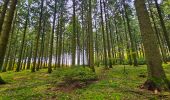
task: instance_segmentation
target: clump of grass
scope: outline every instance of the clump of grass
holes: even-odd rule
[[[97,80],[97,75],[93,72],[90,70],[92,69],[80,67],[75,67],[73,68],[67,69],[64,74],[63,76],[63,80],[67,82],[73,82],[78,81],[83,82]]]

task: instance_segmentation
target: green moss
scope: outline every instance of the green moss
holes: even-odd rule
[[[101,67],[96,67],[96,74],[95,74],[88,68],[79,67],[69,68],[60,68],[55,70],[54,69],[52,74],[47,74],[47,69],[42,69],[38,72],[32,73],[28,70],[28,71],[15,72],[11,71],[3,73],[1,73],[1,77],[9,84],[1,85],[0,86],[0,100],[38,100],[42,99],[46,100],[50,99],[65,100],[133,100],[156,99],[160,99],[160,95],[156,95],[151,92],[144,90],[142,90],[138,87],[141,85],[145,82],[147,78],[142,78],[138,76],[140,73],[145,74],[147,74],[146,66],[133,67],[131,66],[126,65],[126,74],[122,72],[124,72],[124,66],[123,66],[118,65],[113,67],[113,69],[107,70],[103,70],[103,68]],[[58,83],[62,82],[64,78],[70,78],[74,80],[85,81],[87,80],[96,78],[97,76],[98,80],[93,83],[86,86],[85,88],[77,89],[67,92],[58,91],[56,90]],[[170,66],[166,65],[165,69],[168,79],[170,76]],[[166,99],[170,99],[169,95],[168,97],[167,95]],[[164,94],[164,91],[163,93],[160,94]]]
[[[63,77],[64,81],[83,81],[84,82],[90,80],[96,80],[97,78],[96,74],[95,73],[90,70],[92,69],[80,67],[75,67],[73,68],[72,68],[65,70],[65,74],[64,72]]]

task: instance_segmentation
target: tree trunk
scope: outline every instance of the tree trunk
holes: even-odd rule
[[[40,35],[41,31],[42,27],[41,29],[42,25],[42,22],[43,12],[44,0],[41,0],[41,8],[39,20],[39,24],[38,31],[36,37],[35,44],[34,45],[35,47],[33,56],[34,60],[33,61],[33,65],[31,69],[31,72],[35,72],[36,65],[37,57],[38,50],[39,44]]]
[[[8,41],[10,34],[9,35],[11,28],[13,19],[15,10],[17,4],[17,0],[12,0],[10,6],[8,13],[7,13],[5,21],[3,25],[2,30],[0,33],[1,33],[0,40],[0,69],[2,69],[2,67],[3,63],[6,50],[8,42]],[[1,78],[0,79],[0,83],[4,83]]]
[[[107,67],[107,57],[106,44],[105,34],[104,27],[103,15],[103,11],[102,0],[100,0],[100,15],[101,19],[102,33],[103,40],[104,52],[104,63],[106,69]]]
[[[10,40],[8,45],[8,49],[6,55],[6,59],[3,65],[2,72],[6,72],[7,68],[8,65],[8,68],[12,66],[9,66],[8,63],[10,57],[11,59],[10,55],[11,57],[10,53],[11,55],[12,45],[12,40],[14,37],[15,25],[17,17],[17,10],[15,13],[15,17],[12,23],[13,23],[12,26],[11,31],[11,35],[9,40]]]
[[[170,84],[166,77],[165,73],[163,69],[162,64],[160,52],[156,41],[156,36],[152,28],[150,20],[149,15],[146,9],[147,9],[145,4],[145,0],[135,0],[135,5],[139,22],[141,34],[142,34],[142,38],[145,51],[146,60],[147,62],[148,78],[144,85],[144,88],[146,88],[150,90],[161,90],[168,89],[170,88]]]
[[[28,58],[27,65],[27,69],[30,69],[31,65],[32,53],[33,49],[32,51],[33,46],[32,43],[31,45]]]
[[[103,0],[104,4],[104,8],[105,18],[106,26],[105,24],[106,28],[106,34],[107,38],[108,52],[108,56],[109,64],[109,68],[112,68],[111,53],[111,49],[110,44],[111,46],[110,41],[110,40],[108,28],[108,12],[106,8],[107,4],[106,6],[106,0],[105,1]]]
[[[5,16],[8,6],[9,0],[3,0],[4,2],[1,14],[0,15],[0,34],[1,36],[2,27],[4,22]]]
[[[55,0],[54,14],[53,19],[53,23],[51,36],[50,49],[49,62],[48,69],[48,73],[51,73],[52,71],[52,62],[53,48],[53,43],[54,39],[53,41],[54,37],[55,28],[56,18],[57,5],[57,1]]]
[[[124,26],[125,37],[126,43],[126,51],[128,62],[129,65],[132,65],[132,58],[130,54],[130,47],[129,38],[127,32],[127,26],[125,20],[125,14],[123,12],[122,15]]]
[[[75,66],[76,52],[76,14],[75,13],[76,11],[75,6],[76,8],[76,4],[75,0],[73,0],[73,31],[72,35],[73,33],[72,38],[72,66]]]
[[[27,28],[29,20],[29,12],[30,8],[28,4],[28,10],[25,23],[24,26],[24,31],[21,44],[20,52],[18,61],[17,65],[16,72],[19,72],[21,67],[21,64],[22,56],[24,53],[23,52],[25,44],[25,40],[27,31]]]
[[[1,32],[0,41],[0,68],[1,70],[2,66],[4,59],[5,54],[7,45],[8,44],[9,34],[10,32],[13,19],[16,6],[17,2],[17,0],[12,0],[12,2],[11,2],[9,10],[6,16],[5,23],[4,21],[3,27]]]
[[[60,66],[57,66],[58,62],[59,55],[58,57],[59,53],[59,48],[58,50],[59,44],[59,34],[60,30],[59,32],[60,21],[58,20],[58,22],[56,23],[58,23],[56,31],[56,54],[55,61],[55,65],[54,69],[55,69]],[[58,17],[59,20],[61,18]]]
[[[167,63],[166,51],[165,50],[163,46],[163,44],[160,37],[160,34],[157,27],[153,13],[153,11],[151,7],[151,5],[149,1],[150,0],[147,0],[147,1],[149,5],[149,9],[151,18],[153,22],[153,27],[155,31],[157,38],[158,43],[162,54],[162,58],[165,64],[166,63]]]
[[[94,49],[93,40],[93,36],[92,23],[92,7],[90,6],[92,6],[91,2],[93,1],[89,0],[88,4],[89,2],[89,8],[88,17],[88,21],[89,35],[89,60],[90,68],[91,68],[93,72],[95,72],[94,63]]]
[[[83,41],[82,39],[83,43],[82,41],[83,48],[81,49],[83,49],[82,51],[83,55],[82,53],[83,58],[82,59],[83,67],[85,67],[85,28],[84,30],[85,27],[84,22],[85,24],[84,19],[84,2],[82,2],[82,12],[81,10],[82,14],[81,12],[82,25],[82,35]]]
[[[62,57],[61,59],[62,55],[62,41],[63,37],[62,39],[63,31],[63,13],[61,9],[60,12],[61,10],[60,15],[60,17],[59,22],[60,20],[59,24],[60,22],[59,27],[59,45],[57,46],[59,46],[58,50],[59,48],[58,53],[58,66],[60,69],[61,65]],[[61,8],[62,10],[63,4],[60,5],[62,6]]]
[[[127,27],[130,39],[130,40],[132,51],[133,62],[134,66],[138,66],[136,52],[135,45],[133,39],[134,41],[134,38],[131,30],[129,17],[128,14],[126,4],[125,5],[125,0],[123,0],[123,4],[125,12],[125,16],[127,23]]]
[[[154,0],[155,2],[155,3],[159,17],[161,26],[163,31],[166,42],[168,47],[170,53],[170,39],[165,25],[161,11],[161,9],[158,3],[158,0]]]
[[[76,23],[77,25],[76,24],[77,37],[77,64],[79,67],[80,63],[80,51],[81,53],[80,46],[80,34],[79,25],[78,27],[79,21],[77,17]]]

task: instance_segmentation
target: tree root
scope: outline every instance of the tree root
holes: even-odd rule
[[[156,92],[160,92],[164,90],[167,91],[169,91],[170,89],[170,85],[168,81],[164,80],[164,81],[161,85],[157,85],[159,84],[151,80],[147,80],[142,86],[139,87],[142,89],[146,89],[150,91]]]

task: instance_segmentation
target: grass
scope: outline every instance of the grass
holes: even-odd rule
[[[129,66],[125,66],[126,70],[125,71],[127,72],[124,72],[124,66],[118,65],[111,68],[113,69],[107,70],[103,70],[101,66],[96,68],[97,72],[96,72],[99,80],[94,82],[83,88],[76,89],[68,92],[57,90],[57,84],[58,84],[63,81],[63,79],[62,81],[64,75],[72,75],[70,74],[65,74],[69,72],[66,70],[72,70],[71,68],[67,69],[66,68],[54,70],[52,74],[47,74],[47,70],[43,69],[37,72],[33,73],[29,72],[31,71],[11,72],[1,73],[2,78],[9,83],[4,85],[0,85],[0,100],[159,100],[161,99],[166,100],[170,100],[170,93],[166,92],[155,94],[153,92],[139,89],[141,88],[138,87],[145,82],[146,78],[140,77],[139,76],[140,74],[145,75],[147,75],[146,66],[135,67]],[[164,65],[164,68],[167,74],[167,76],[170,80],[170,65]]]

